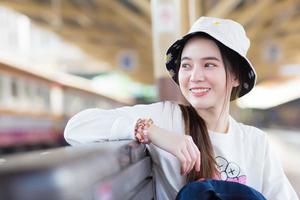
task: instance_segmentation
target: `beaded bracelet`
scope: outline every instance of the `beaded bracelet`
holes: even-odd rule
[[[138,119],[136,124],[135,127],[135,137],[140,143],[147,144],[151,143],[151,141],[148,136],[148,128],[153,124],[153,120],[150,118],[148,119]]]

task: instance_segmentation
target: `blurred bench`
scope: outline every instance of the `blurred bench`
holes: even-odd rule
[[[9,156],[0,158],[0,199],[11,200],[92,200],[132,199],[136,200],[140,199],[149,200],[154,198],[154,190],[151,171],[152,167],[150,158],[147,154],[145,146],[132,141],[119,141],[115,142],[106,142],[89,145],[84,145],[77,147],[66,147],[55,149],[48,151],[41,151]]]

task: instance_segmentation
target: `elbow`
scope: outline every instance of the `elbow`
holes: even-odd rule
[[[71,145],[76,145],[84,143],[85,135],[86,131],[88,131],[86,126],[87,126],[89,120],[89,116],[93,109],[89,109],[82,111],[73,116],[67,123],[64,130],[64,138],[67,143]]]
[[[76,145],[96,142],[101,141],[106,138],[107,135],[103,133],[102,128],[103,123],[101,123],[101,119],[103,119],[103,114],[101,114],[101,110],[97,109],[88,109],[78,113],[71,118],[66,125],[64,132],[64,137],[67,143],[71,145]]]
[[[76,139],[76,133],[75,135],[76,130],[74,130],[74,123],[72,121],[72,117],[68,122],[66,126],[65,127],[63,136],[64,136],[65,141],[69,144],[73,146],[74,145],[79,144],[81,143],[77,140]]]

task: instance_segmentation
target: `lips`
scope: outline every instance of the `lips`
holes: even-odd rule
[[[203,96],[207,94],[208,94],[208,93],[211,89],[212,88],[204,87],[192,87],[194,88],[190,88],[189,91],[191,91],[191,93],[195,96]]]

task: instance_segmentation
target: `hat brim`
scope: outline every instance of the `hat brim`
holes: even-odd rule
[[[243,96],[252,90],[256,83],[256,76],[257,76],[254,68],[250,61],[245,57],[241,55],[237,52],[223,43],[223,42],[214,37],[208,33],[200,31],[198,32],[189,33],[180,39],[174,42],[168,49],[166,55],[166,67],[169,72],[170,75],[174,81],[178,84],[177,80],[177,76],[179,65],[179,64],[181,64],[176,62],[180,62],[179,56],[181,55],[182,50],[186,43],[192,36],[203,33],[208,35],[222,43],[225,46],[233,51],[239,55],[242,64],[243,70],[241,70],[241,74],[243,77],[244,82],[239,84],[242,84],[242,87],[238,97],[242,97]]]

